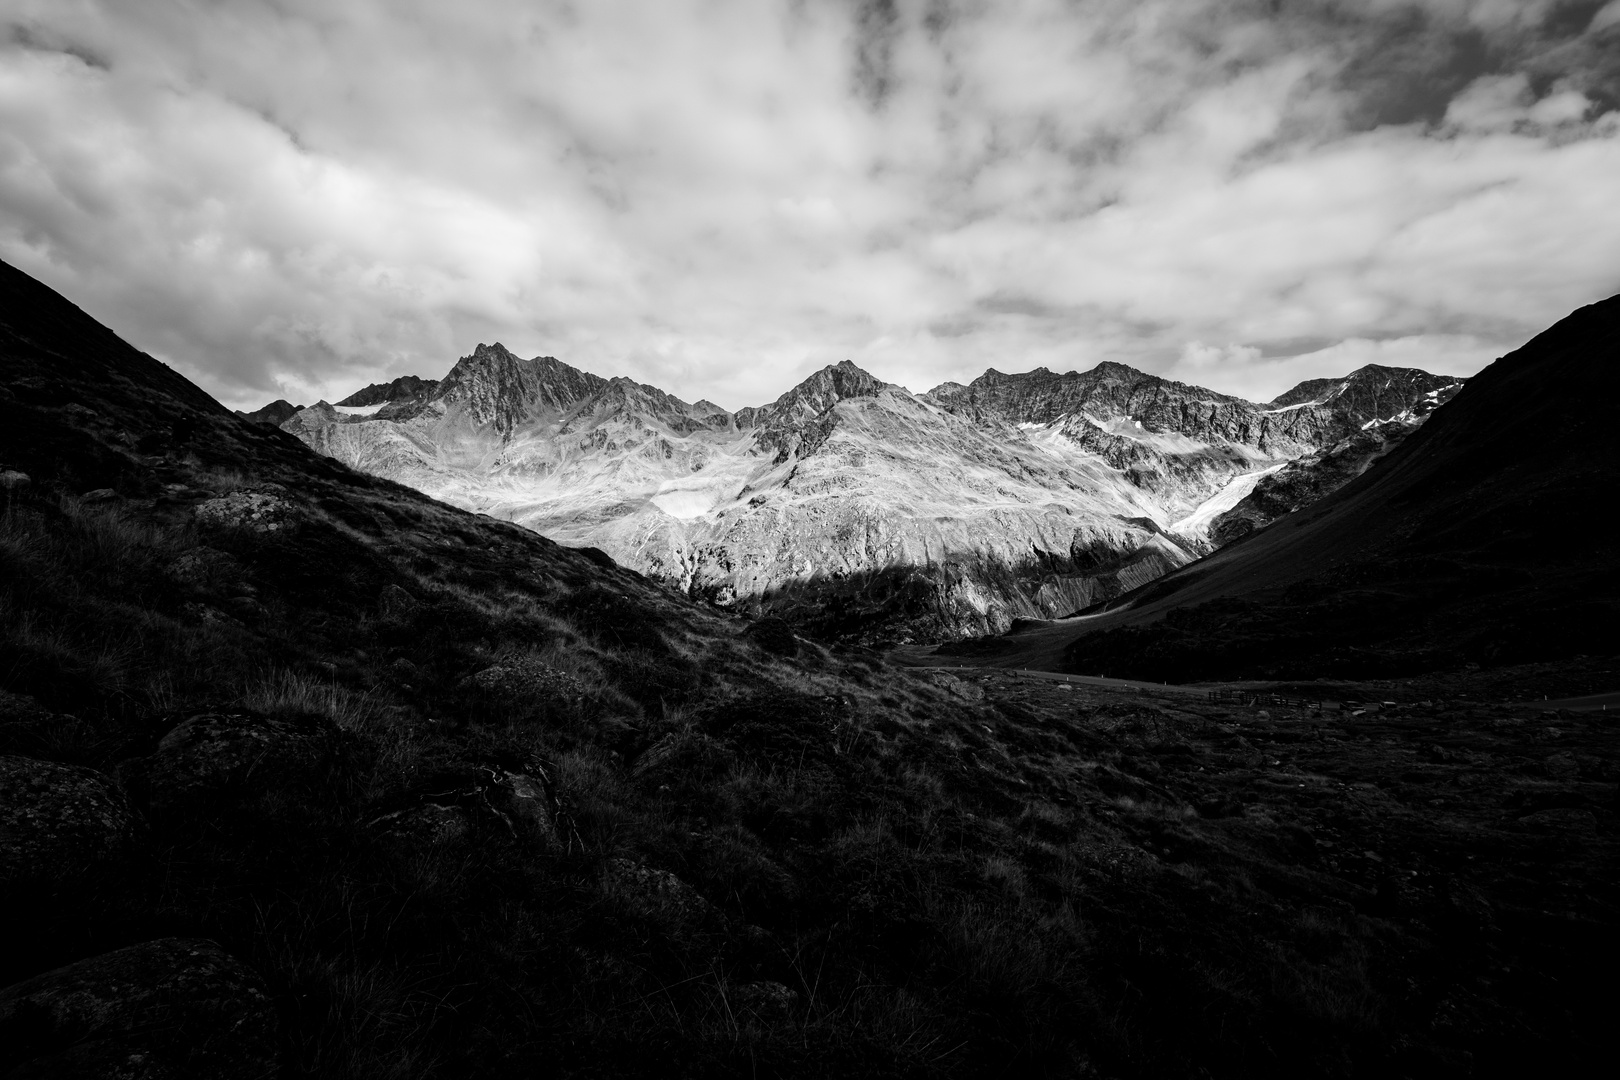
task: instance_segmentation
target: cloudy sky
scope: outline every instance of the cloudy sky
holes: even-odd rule
[[[914,390],[996,369],[1083,368],[1107,359],[1262,399],[1303,378],[1342,373],[1370,360],[1469,374],[1576,307],[1620,290],[1620,0],[459,0],[0,0],[0,257],[39,277],[233,406],[340,397],[368,381],[408,373],[437,376],[481,340],[736,407],[770,400],[805,373],[845,358]]]

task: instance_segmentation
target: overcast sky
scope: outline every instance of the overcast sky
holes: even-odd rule
[[[457,0],[0,0],[0,253],[235,407],[340,397],[370,381],[410,373],[437,378],[481,340],[736,407],[768,401],[813,369],[846,358],[914,390],[996,369],[1085,368],[1106,359],[1263,400],[1300,380],[1379,361],[1468,375],[1576,307],[1620,290],[1620,0]]]

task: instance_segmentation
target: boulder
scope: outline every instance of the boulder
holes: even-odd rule
[[[7,1077],[138,1078],[183,1077],[187,1080],[248,1080],[277,1074],[276,1019],[262,981],[254,972],[206,939],[167,938],[135,945],[74,963],[0,990],[0,1072]]]
[[[799,995],[782,983],[768,980],[747,983],[735,988],[731,997],[732,1012],[741,1020],[751,1020],[767,1024],[788,1020],[799,1001]]]
[[[982,702],[986,696],[982,688],[966,681],[947,671],[940,669],[919,668],[915,670],[916,675],[960,701],[971,703]],[[1061,682],[1056,688],[1060,690],[1072,690],[1071,685]]]
[[[548,702],[577,704],[583,695],[585,686],[577,677],[546,665],[533,657],[519,657],[484,669],[465,679],[463,684],[508,700],[526,702]]]
[[[69,871],[87,871],[127,853],[136,838],[137,822],[124,795],[108,776],[87,768],[14,756],[0,756],[0,882],[35,881]]]
[[[389,584],[382,589],[378,598],[378,613],[385,618],[400,619],[407,618],[421,608],[421,603],[405,589],[397,585]]]
[[[232,529],[261,534],[268,534],[289,529],[297,522],[296,508],[288,499],[273,491],[258,489],[243,489],[208,499],[197,506],[193,512],[196,523],[204,529]]]
[[[234,558],[227,553],[205,546],[200,546],[182,554],[164,568],[164,577],[184,590],[195,593],[205,593],[214,591],[241,578],[241,568]]]
[[[0,490],[11,492],[20,491],[30,485],[31,479],[29,475],[14,469],[5,468],[0,470]]]
[[[16,725],[32,728],[40,727],[49,722],[54,714],[39,704],[34,698],[0,690],[0,725]]]
[[[155,812],[170,810],[201,800],[243,797],[279,786],[312,782],[336,761],[346,740],[344,734],[329,718],[314,715],[270,716],[247,712],[204,712],[184,719],[162,738],[152,756],[124,763],[120,768],[132,788],[147,799]]]

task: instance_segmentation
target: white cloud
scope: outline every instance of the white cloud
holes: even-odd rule
[[[1010,0],[992,5],[900,2],[892,36],[858,49],[855,4],[755,0],[390,2],[168,5],[1,0],[0,255],[42,278],[233,405],[342,395],[364,381],[409,372],[435,376],[482,339],[737,406],[767,400],[817,366],[849,357],[915,389],[997,368],[1080,367],[1111,358],[1237,392],[1271,382],[1293,342],[1362,342],[1349,351],[1315,350],[1299,370],[1398,341],[1470,341],[1459,358],[1504,351],[1577,305],[1620,289],[1620,212],[1609,193],[1620,166],[1620,121],[1599,111],[1581,70],[1547,88],[1523,67],[1461,74],[1406,72],[1450,88],[1429,124],[1360,125],[1353,71],[1420,7],[1437,42],[1485,32],[1503,55],[1544,31],[1552,4],[1446,0],[1312,0],[1276,15],[1240,0]],[[1188,356],[1187,342],[1240,342]]]

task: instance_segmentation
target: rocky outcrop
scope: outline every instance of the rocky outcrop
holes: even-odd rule
[[[240,530],[252,533],[273,533],[293,527],[297,518],[297,511],[293,503],[282,494],[272,490],[244,489],[208,499],[197,506],[193,512],[197,525],[203,529]]]
[[[515,521],[571,546],[599,548],[620,563],[715,604],[788,619],[803,632],[875,645],[1001,632],[1017,618],[1055,618],[1123,593],[1210,550],[1209,521],[1238,502],[1264,473],[1336,440],[1368,408],[1427,390],[1415,376],[1386,391],[1343,391],[1272,409],[1107,362],[1086,373],[1005,375],[992,370],[965,387],[952,383],[918,397],[845,361],[816,373],[768,405],[728,413],[706,402],[692,404],[628,379],[601,380],[548,357],[521,360],[499,345],[479,345],[424,400],[398,412],[392,404],[374,416],[344,415],[327,406],[304,410],[283,426],[321,452],[470,509]]]
[[[0,756],[0,882],[9,885],[38,881],[61,873],[89,871],[127,854],[135,841],[138,824],[127,799],[110,777],[88,768],[15,756]]]
[[[253,1080],[278,1074],[275,1015],[263,982],[257,974],[206,939],[164,938],[85,959],[0,990],[0,1074],[16,1078],[187,1078],[191,1080]]]

